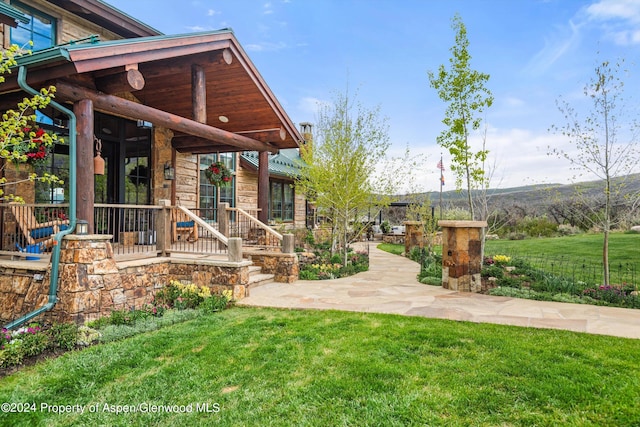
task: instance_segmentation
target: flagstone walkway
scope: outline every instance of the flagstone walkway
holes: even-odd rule
[[[419,268],[418,264],[408,259],[379,250],[374,242],[368,243],[370,251],[370,267],[369,271],[345,278],[319,281],[300,280],[292,284],[269,283],[250,290],[250,296],[238,302],[238,305],[300,309],[330,309],[350,311],[387,313],[462,321],[494,323],[530,327],[558,329],[640,339],[640,310],[578,304],[538,301],[451,291],[440,287],[420,284],[416,278]]]

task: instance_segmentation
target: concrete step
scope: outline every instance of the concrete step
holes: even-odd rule
[[[272,274],[262,274],[262,267],[253,265],[249,267],[249,281],[248,285],[250,289],[264,284],[273,282],[275,276]]]

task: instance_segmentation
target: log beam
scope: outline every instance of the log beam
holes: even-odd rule
[[[192,114],[194,120],[200,123],[206,123],[207,119],[206,102],[206,79],[204,67],[193,63],[191,72],[192,82]]]
[[[258,210],[258,219],[262,222],[266,224],[268,223],[268,211],[269,189],[269,180],[268,161],[269,157],[267,152],[260,152],[258,156]]]
[[[286,140],[286,133],[285,129],[281,127],[281,128],[268,129],[248,131],[240,131],[235,133],[242,135],[244,135],[263,142],[282,141]]]
[[[111,94],[121,92],[129,92],[142,90],[145,85],[145,81],[141,72],[136,69],[128,69],[121,73],[106,76],[95,80],[96,88],[102,92]]]
[[[222,145],[229,145],[244,150],[278,152],[278,148],[273,145],[204,124],[170,113],[110,95],[75,86],[63,81],[55,82],[56,90],[56,98],[71,101],[76,101],[82,99],[88,99],[92,101],[96,109],[115,114],[148,121],[158,126],[206,139]]]
[[[85,99],[74,103],[73,109],[77,119],[76,131],[77,133],[76,143],[77,161],[77,195],[76,214],[77,218],[87,220],[89,225],[89,232],[93,234],[94,228],[94,172],[93,163],[94,151],[93,147],[94,137],[94,112],[92,102]]]

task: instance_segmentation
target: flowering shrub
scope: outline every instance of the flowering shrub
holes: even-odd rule
[[[46,351],[60,348],[69,349],[75,347],[77,337],[75,325],[63,324],[54,324],[51,328],[46,329],[35,323],[25,326],[14,331],[3,329],[0,338],[0,367],[4,368],[15,365],[20,365],[26,357],[36,356]]]
[[[205,286],[197,287],[194,283],[185,284],[176,280],[171,280],[169,284],[155,294],[153,306],[162,306],[168,308],[184,309],[197,307],[207,298],[211,297],[210,289]]]
[[[17,104],[17,108],[4,111],[0,125],[0,167],[0,172],[4,172],[6,165],[10,163],[15,165],[26,164],[35,165],[44,161],[53,145],[57,142],[63,142],[56,134],[35,126],[36,120],[35,111],[45,108],[50,102],[55,92],[55,87],[42,88],[39,93],[29,98],[25,98]],[[12,45],[0,53],[0,74],[8,73],[11,67],[17,65],[16,58],[24,55],[29,52],[16,45]],[[5,193],[5,188],[14,183],[8,181],[4,173],[0,173],[0,200],[9,201],[24,202],[23,198],[15,194]],[[62,184],[62,180],[48,173],[44,173],[40,176],[35,173],[30,173],[28,180]],[[0,83],[4,81],[4,77],[0,76]]]
[[[224,186],[228,184],[232,179],[232,175],[229,169],[221,162],[215,162],[208,167],[205,171],[205,175],[211,184],[217,186]]]
[[[369,262],[369,258],[367,252],[349,252],[347,258],[347,266],[337,262],[341,257],[335,255],[332,257],[327,253],[317,253],[316,255],[319,262],[302,265],[299,272],[299,278],[303,280],[321,280],[332,279],[350,276],[360,272],[368,270]]]
[[[493,261],[498,264],[501,265],[503,265],[508,263],[511,261],[511,257],[504,255],[496,255],[493,257]]]

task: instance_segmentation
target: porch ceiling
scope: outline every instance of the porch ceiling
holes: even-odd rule
[[[165,113],[194,121],[194,94],[192,88],[192,67],[199,67],[204,71],[206,100],[206,125],[234,134],[230,139],[202,137],[206,132],[190,132],[187,125],[173,127],[176,134],[172,143],[178,151],[205,153],[220,151],[243,151],[251,148],[237,146],[247,138],[264,143],[277,149],[298,147],[301,136],[230,30],[173,36],[158,36],[64,46],[35,53],[23,61],[28,68],[27,82],[35,88],[62,81],[93,93],[97,96],[111,95],[149,107],[154,115]],[[122,86],[121,79],[132,71],[143,78],[142,83]],[[9,77],[0,87],[0,94],[16,88],[15,77]],[[164,127],[175,118],[164,119]]]

